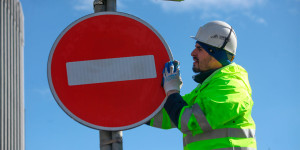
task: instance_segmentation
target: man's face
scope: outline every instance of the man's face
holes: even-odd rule
[[[195,49],[192,51],[191,56],[192,56],[194,61],[193,64],[193,68],[192,68],[195,73],[203,72],[207,71],[211,69],[215,69],[215,67],[214,65],[216,60],[211,56],[197,43],[196,42]]]

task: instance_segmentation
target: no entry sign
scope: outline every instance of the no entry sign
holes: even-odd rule
[[[85,16],[69,25],[59,36],[56,40],[51,50],[48,61],[48,79],[50,88],[55,99],[61,108],[71,117],[75,120],[85,125],[95,129],[116,131],[117,130],[124,130],[138,126],[146,122],[160,111],[165,101],[165,94],[163,88],[161,87],[162,73],[164,65],[167,61],[172,60],[172,55],[166,43],[159,33],[146,22],[138,18],[128,14],[116,12],[102,12]]]

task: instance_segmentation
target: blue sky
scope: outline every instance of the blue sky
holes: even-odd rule
[[[258,150],[294,150],[299,149],[300,103],[300,70],[299,64],[300,30],[300,0],[287,0],[283,1],[275,0],[187,0],[183,2],[168,2],[160,0],[117,0],[117,11],[128,13],[138,17],[152,25],[163,37],[172,51],[173,57],[181,62],[181,69],[183,84],[181,94],[189,93],[196,85],[190,76],[194,75],[191,69],[192,61],[190,54],[194,47],[195,41],[188,37],[195,35],[199,27],[209,21],[218,20],[226,21],[233,26],[238,38],[237,56],[235,58],[235,62],[241,65],[248,71],[253,93],[254,106],[252,115],[257,125],[257,136]],[[80,150],[84,149],[99,150],[99,132],[95,130],[82,125],[72,119],[58,106],[49,89],[47,78],[47,61],[51,47],[58,36],[69,24],[78,19],[93,12],[92,4],[93,0],[20,0],[22,4],[25,18],[25,112],[26,150]],[[167,130],[161,130],[144,125],[123,132],[124,141],[123,146],[125,150],[182,150],[182,135],[177,129]]]

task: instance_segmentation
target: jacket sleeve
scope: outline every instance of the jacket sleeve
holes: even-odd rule
[[[212,128],[215,129],[225,125],[232,122],[239,117],[243,117],[244,114],[252,109],[253,103],[251,96],[251,92],[246,85],[243,80],[238,79],[233,77],[229,79],[224,77],[212,81],[199,95],[199,99],[196,101],[198,102],[201,100],[203,103],[202,108],[205,115]]]
[[[197,95],[191,104],[183,107],[182,108],[178,117],[178,129],[182,132],[186,134],[190,133],[197,134],[210,131],[219,128],[227,123],[232,121],[239,116],[252,107],[250,95],[241,80],[235,79],[217,79],[210,82],[205,88],[201,89],[196,93]],[[167,108],[168,115],[173,112],[169,112]]]
[[[186,102],[184,101],[188,99],[190,99],[189,98],[191,94],[189,93],[182,97],[181,98],[180,94],[172,94],[172,96],[169,96],[165,104],[163,109],[154,117],[148,122],[146,124],[151,126],[163,129],[167,129],[176,128],[178,127],[178,120],[180,112],[183,106],[187,106],[185,104]],[[173,109],[171,112],[170,110],[168,111],[173,113],[172,114],[168,114],[166,110],[167,109]],[[169,115],[171,115],[172,118],[171,119]],[[184,100],[183,99],[185,96],[185,100]],[[181,104],[178,104],[179,103]]]
[[[174,128],[178,128],[178,121],[181,109],[189,104],[186,103],[189,102],[184,100],[182,96],[178,93],[173,93],[175,94],[172,94],[168,97],[163,109],[153,118],[146,124],[148,125],[159,128],[166,129]],[[188,100],[191,94],[186,94],[184,97]]]
[[[164,108],[157,114],[157,115],[150,120],[147,124],[153,127],[164,129],[167,129],[176,128],[176,127],[172,121],[171,121],[169,116]]]

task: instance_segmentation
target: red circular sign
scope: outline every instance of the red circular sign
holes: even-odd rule
[[[102,12],[85,16],[69,25],[59,36],[56,40],[51,50],[48,61],[48,79],[51,91],[55,99],[62,109],[71,117],[75,120],[85,125],[95,129],[116,131],[129,129],[140,125],[148,121],[161,110],[165,101],[165,93],[161,86],[162,74],[165,62],[172,60],[172,55],[167,44],[158,32],[146,22],[138,18],[128,14],[116,12]]]

